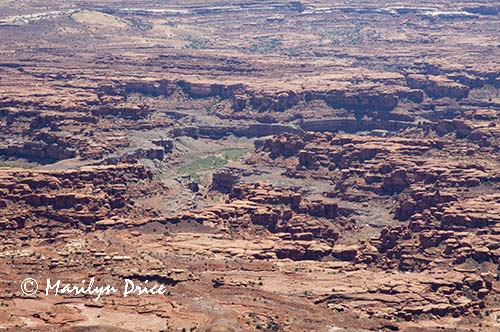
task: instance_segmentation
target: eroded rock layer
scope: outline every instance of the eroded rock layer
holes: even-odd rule
[[[28,2],[0,1],[0,331],[410,331],[498,331],[500,327],[500,115],[500,6],[490,1],[350,1],[346,2],[316,1],[96,1],[89,2],[36,0]],[[122,285],[125,279],[142,286],[163,285],[163,294],[124,297],[120,294],[62,294],[46,296],[43,289],[48,278],[68,284]],[[27,277],[36,279],[41,289],[35,294],[24,293],[20,283]]]

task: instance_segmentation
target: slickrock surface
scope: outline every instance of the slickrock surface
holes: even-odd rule
[[[487,0],[387,1],[163,1],[99,0],[90,2],[33,0],[0,2],[0,331],[201,331],[208,332],[265,331],[310,332],[423,331],[496,332],[500,325],[500,5]],[[122,285],[125,279],[139,285],[165,285],[164,295],[123,296],[119,293],[100,296],[67,294],[45,296],[45,279],[70,284]],[[27,277],[37,279],[40,288],[37,294],[22,294],[21,282]]]

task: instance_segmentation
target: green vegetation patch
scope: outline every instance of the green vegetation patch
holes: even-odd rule
[[[18,168],[31,169],[35,167],[31,165],[18,164],[12,163],[10,163],[0,162],[0,168],[8,168],[6,167],[14,168]]]
[[[250,150],[246,148],[226,148],[217,152],[213,155],[206,157],[202,158],[198,158],[189,164],[180,168],[178,172],[182,174],[190,175],[194,181],[199,182],[199,173],[209,170],[218,168],[223,166],[229,161],[234,161],[238,160]]]
[[[332,46],[336,47],[337,46],[360,45],[365,43],[369,41],[373,41],[378,40],[382,38],[381,34],[377,31],[373,29],[368,28],[368,26],[364,24],[357,24],[353,26],[340,26],[332,28],[319,30],[320,37],[324,39],[330,40]]]
[[[202,39],[204,38],[189,35],[186,39],[189,43],[188,44],[184,46],[184,48],[189,49],[204,49],[208,48],[207,41],[208,40]]]
[[[185,174],[190,174],[208,170],[216,168],[225,165],[227,161],[217,156],[208,156],[210,157],[202,158],[198,159],[187,165],[179,169],[179,172]]]
[[[229,161],[230,160],[235,161],[241,159],[246,153],[250,151],[250,149],[246,148],[226,148],[220,151],[221,155],[222,153],[222,158]]]
[[[272,37],[263,37],[262,36],[254,38],[254,42],[250,46],[250,51],[254,53],[266,54],[273,53],[283,45],[282,41],[276,38]]]

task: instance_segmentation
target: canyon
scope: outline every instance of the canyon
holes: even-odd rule
[[[170,1],[99,0],[94,2],[33,0],[28,2],[0,1],[0,327],[0,331],[198,331],[215,332],[248,331],[322,331],[495,332],[500,327],[500,6],[485,0],[368,1]],[[119,293],[102,295],[96,302],[92,294],[24,294],[20,285],[25,278],[60,280],[72,286],[93,278],[98,285],[131,283],[165,288],[165,294],[123,297]]]

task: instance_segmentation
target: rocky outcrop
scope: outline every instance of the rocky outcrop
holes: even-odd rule
[[[155,145],[162,147],[165,153],[171,153],[174,147],[174,143],[173,140],[169,139],[157,139],[159,140],[154,140],[151,142]]]
[[[438,134],[442,136],[451,132],[455,132],[457,138],[463,138],[468,136],[472,132],[473,128],[467,123],[463,120],[459,119],[451,120],[446,119],[438,122],[432,127]]]
[[[224,168],[216,171],[212,176],[212,182],[211,189],[219,191],[224,193],[228,193],[232,191],[233,187],[235,186],[238,181],[240,177],[238,170],[229,168]]]
[[[95,222],[120,213],[129,212],[133,202],[125,184],[151,178],[151,173],[144,166],[136,165],[120,164],[122,165],[86,167],[72,171],[30,171],[5,169],[0,172],[0,184],[4,205],[10,207],[8,212],[4,216],[6,223],[14,223],[20,227],[37,227],[48,223],[53,228],[65,228],[67,224],[76,227],[94,227]]]
[[[55,161],[76,157],[76,151],[69,147],[62,146],[56,143],[52,144],[48,144],[44,142],[26,142],[22,143],[12,143],[6,146],[0,148],[0,155],[7,157],[11,157],[24,158],[42,163],[49,163]]]
[[[399,192],[403,190],[409,186],[409,181],[407,173],[405,169],[396,169],[389,174],[384,177],[382,187],[384,191],[390,193]]]
[[[148,116],[152,112],[147,106],[131,104],[132,103],[125,103],[121,104],[107,104],[91,111],[94,116],[99,116],[103,117],[105,116],[109,116],[128,119],[132,120],[136,120],[144,118]]]
[[[235,92],[244,88],[243,84],[237,84],[227,85],[215,83],[211,83],[191,82],[182,80],[177,82],[178,86],[182,88],[182,90],[190,96],[194,98],[203,98],[215,96],[218,96],[225,99],[235,95]]]
[[[168,96],[172,94],[175,90],[175,85],[170,81],[165,80],[151,81],[142,81],[138,80],[136,81],[129,81],[125,82],[118,87],[119,90],[117,92],[113,92],[112,95],[117,94],[121,95],[125,94],[134,93],[139,93],[147,95],[158,96]]]
[[[324,97],[326,102],[331,106],[335,108],[349,108],[353,109],[364,108],[369,108],[387,110],[392,110],[397,106],[398,100],[397,94],[383,91],[367,91],[366,93],[339,91],[329,91]]]
[[[500,12],[500,6],[492,6],[483,5],[479,6],[475,6],[465,7],[464,8],[465,11],[470,13],[484,15],[498,15]]]
[[[413,74],[407,76],[407,82],[408,86],[414,89],[420,89],[425,91],[427,95],[433,98],[442,98],[447,97],[455,99],[462,99],[467,97],[469,93],[469,88],[459,83],[453,81],[445,77],[440,76],[426,75],[419,75]]]
[[[256,141],[255,146],[257,150],[269,151],[272,157],[277,157],[281,156],[288,157],[296,155],[303,148],[304,144],[302,139],[296,135],[289,134],[285,134],[275,138],[262,141]]]

